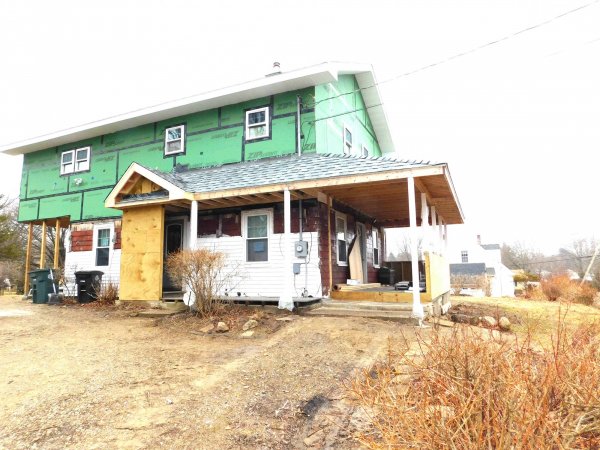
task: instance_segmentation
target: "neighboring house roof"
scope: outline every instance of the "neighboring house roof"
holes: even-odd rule
[[[486,270],[486,274],[491,276],[495,276],[496,275],[496,271],[495,268],[491,267],[487,267]]]
[[[455,264],[450,264],[450,273],[453,275],[482,275],[486,273],[486,267],[484,263],[459,263]]]
[[[393,142],[372,67],[365,64],[330,62],[320,64],[297,70],[270,75],[256,80],[167,102],[74,127],[25,140],[0,146],[0,152],[14,155],[28,153],[126,129],[179,116],[295,90],[336,81],[340,75],[355,75],[359,87],[362,91],[362,95],[378,141],[383,153],[395,153]]]
[[[166,173],[158,171],[152,171],[187,192],[196,193],[202,193],[249,187],[254,187],[301,181],[389,171],[394,170],[420,167],[443,166],[444,164],[432,163],[425,161],[419,161],[399,160],[387,157],[363,157],[351,155],[327,154],[305,154],[301,156],[291,155],[212,167],[195,169],[187,171]]]
[[[501,248],[499,244],[483,244],[480,246],[486,250],[498,250]]]

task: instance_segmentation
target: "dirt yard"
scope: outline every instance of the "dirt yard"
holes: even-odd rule
[[[228,333],[202,332],[197,319],[182,316],[164,319],[143,318],[128,309],[35,305],[15,297],[0,297],[0,449],[46,449],[169,448],[186,449],[261,448],[358,448],[352,435],[362,423],[360,411],[354,409],[343,388],[343,382],[358,368],[366,366],[385,353],[389,336],[414,333],[413,328],[390,322],[366,319],[305,317],[280,313],[257,314],[259,324],[253,337],[243,338],[236,323]],[[242,323],[256,311],[248,309],[238,323]]]

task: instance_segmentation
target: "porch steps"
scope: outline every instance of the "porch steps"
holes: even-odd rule
[[[416,325],[418,322],[412,315],[412,305],[404,303],[394,304],[363,301],[359,302],[328,300],[323,299],[321,305],[304,313],[305,315],[316,316],[341,317],[354,317],[371,318],[395,321],[406,324]],[[429,316],[431,309],[431,304],[424,304],[425,313]]]

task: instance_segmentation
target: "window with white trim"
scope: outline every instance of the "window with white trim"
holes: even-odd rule
[[[353,147],[352,134],[351,130],[348,127],[344,126],[343,136],[344,146],[343,150],[344,154],[346,154],[350,155],[352,152]]]
[[[111,228],[107,227],[108,228],[98,228],[96,231],[96,236],[94,244],[95,248],[95,266],[108,266],[109,264],[110,249],[111,243]]]
[[[61,157],[61,164],[60,173],[63,175],[78,172],[86,171],[90,169],[90,164],[91,148],[89,146],[62,152]]]
[[[270,126],[269,107],[260,108],[246,111],[245,124],[245,141],[269,137],[270,133]]]
[[[346,217],[342,215],[336,215],[336,250],[337,248],[336,256],[337,264],[344,266],[348,264],[348,254],[347,249],[348,247],[346,238],[347,234],[347,226]]]
[[[268,210],[255,210],[243,213],[243,231],[246,243],[246,261],[251,262],[261,262],[268,261],[269,257],[269,244],[268,242],[271,231],[272,213]]]
[[[185,125],[180,125],[165,129],[165,140],[164,155],[170,155],[182,153],[185,151]]]
[[[379,267],[380,265],[380,247],[378,230],[373,228],[372,232],[373,244],[373,266],[375,267]]]
[[[368,157],[370,153],[368,149],[365,145],[362,145],[361,148],[361,156],[364,157]]]
[[[462,263],[468,263],[468,251],[461,251],[461,259]]]

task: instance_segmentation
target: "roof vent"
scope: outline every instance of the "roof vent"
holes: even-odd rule
[[[273,72],[269,74],[266,75],[267,77],[276,75],[281,74],[281,67],[279,62],[275,61],[274,63],[273,61]]]

